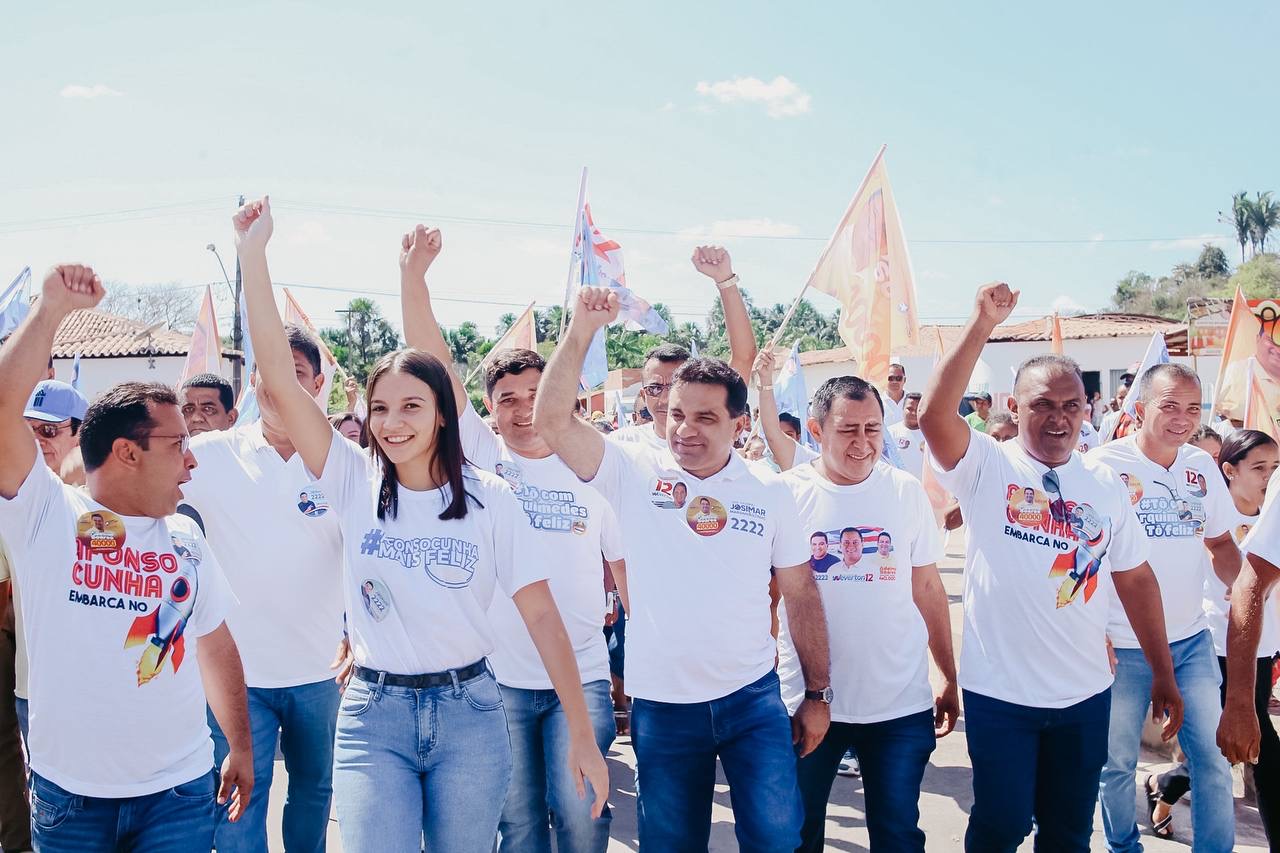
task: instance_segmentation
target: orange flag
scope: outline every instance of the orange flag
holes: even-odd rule
[[[202,301],[196,325],[193,331],[192,340],[178,385],[201,373],[220,373],[221,345],[210,286],[206,286],[206,292]]]
[[[322,370],[324,381],[318,400],[326,411],[333,380],[338,365],[337,360],[320,336],[309,316],[293,296],[287,287],[283,288],[285,296],[284,322],[300,326],[310,331],[318,344],[321,356]]]
[[[918,343],[918,317],[913,276],[906,243],[883,158],[886,149],[882,146],[806,284],[837,299],[841,305],[838,333],[849,348],[862,378],[883,387],[887,380],[892,348]]]
[[[482,374],[489,364],[502,352],[514,349],[522,349],[537,350],[537,333],[534,307],[535,303],[531,303],[525,311],[512,324],[498,341],[488,352],[467,379],[467,385],[477,374]]]
[[[1265,433],[1280,442],[1275,417],[1276,408],[1268,398],[1257,375],[1259,370],[1256,359],[1249,357],[1246,373],[1248,389],[1245,397],[1243,421],[1244,428],[1258,430]]]
[[[1238,287],[1235,293],[1223,347],[1215,391],[1213,411],[1235,419],[1242,419],[1248,390],[1245,380],[1245,362],[1256,354],[1257,339],[1261,332],[1261,325]]]
[[[941,484],[937,479],[933,469],[933,461],[926,445],[924,449],[925,458],[923,461],[921,481],[931,504],[935,517],[938,528],[944,528],[946,511],[953,501],[953,497]]]
[[[1055,312],[1050,321],[1050,350],[1052,354],[1059,355],[1064,355],[1062,330],[1059,315]]]

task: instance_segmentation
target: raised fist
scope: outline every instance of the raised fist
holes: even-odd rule
[[[752,371],[760,384],[771,384],[775,373],[776,361],[773,347],[767,345],[759,351],[752,367]]]
[[[698,271],[718,283],[725,281],[733,275],[730,256],[727,250],[718,246],[699,246],[694,250],[691,261]]]
[[[252,251],[264,251],[273,231],[273,221],[270,205],[269,196],[264,196],[261,200],[250,202],[241,207],[233,217],[233,225],[237,250],[239,252]]]
[[[1002,282],[994,282],[982,286],[978,292],[975,303],[975,309],[978,314],[993,325],[997,325],[1008,319],[1017,303],[1021,291],[1012,291],[1007,284]]]
[[[77,264],[62,264],[50,268],[43,281],[41,301],[50,306],[64,313],[79,309],[94,308],[106,294],[100,278],[91,267]]]
[[[442,238],[440,230],[435,228],[430,229],[419,223],[414,230],[403,235],[400,258],[400,266],[403,275],[412,275],[415,279],[424,277],[427,270],[442,249]]]
[[[590,334],[616,320],[619,314],[620,306],[617,293],[612,287],[581,287],[579,292],[571,322],[574,328],[581,329]]]

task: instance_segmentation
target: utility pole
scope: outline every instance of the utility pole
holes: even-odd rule
[[[238,398],[241,393],[243,382],[242,372],[243,368],[243,335],[241,305],[241,298],[242,278],[240,262],[237,251],[236,266],[236,276],[234,290],[234,306],[232,340],[234,349],[242,353],[242,357],[233,364],[233,376],[235,391]],[[243,206],[245,200],[242,194],[238,198],[237,210]]]

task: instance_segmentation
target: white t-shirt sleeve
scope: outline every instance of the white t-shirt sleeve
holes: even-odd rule
[[[505,594],[511,596],[527,585],[550,578],[550,561],[557,559],[538,539],[521,505],[509,487],[496,486],[485,490],[484,501],[493,525],[494,558],[498,582]]]
[[[999,451],[997,442],[986,434],[970,429],[968,449],[952,470],[945,472],[932,454],[928,454],[928,464],[932,466],[939,483],[958,498],[967,498],[975,496],[983,470],[989,467],[990,461]]]
[[[914,480],[907,485],[912,499],[914,521],[917,523],[914,540],[911,544],[911,564],[916,567],[939,562],[945,554],[943,537],[940,529],[934,522],[934,511],[924,487]]]
[[[351,441],[345,440],[335,429],[331,434],[331,442],[323,472],[318,481],[332,505],[341,512],[351,505],[352,500],[368,499],[370,482],[375,470],[367,451]]]
[[[596,489],[617,512],[619,507],[627,474],[631,471],[635,463],[635,457],[646,452],[643,446],[635,443],[604,441],[604,450],[596,476],[588,482]]]
[[[609,504],[602,504],[601,530],[601,548],[604,559],[611,562],[623,559],[622,541],[621,530],[616,514]]]
[[[1268,498],[1257,521],[1247,534],[1241,545],[1242,550],[1248,554],[1254,554],[1280,569],[1280,499],[1277,499],[1277,489],[1280,489],[1280,474],[1272,477],[1268,492]]]
[[[773,541],[771,563],[776,568],[788,568],[809,562],[811,554],[807,530],[802,524],[798,507],[790,487],[779,481],[773,492],[775,499],[776,522]]]
[[[1114,521],[1111,541],[1107,552],[1112,572],[1128,571],[1136,568],[1149,559],[1150,544],[1143,527],[1129,499],[1127,490],[1118,478],[1107,478],[1122,490],[1121,509]]]
[[[465,408],[459,420],[461,442],[465,458],[476,467],[484,471],[493,472],[501,453],[498,437],[469,403]]]
[[[65,506],[64,485],[45,463],[42,455],[37,451],[34,455],[32,466],[25,479],[12,499],[0,498],[0,535],[16,548],[32,547],[39,538],[46,522],[55,511]]]

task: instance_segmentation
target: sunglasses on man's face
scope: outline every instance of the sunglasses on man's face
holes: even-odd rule
[[[62,432],[71,428],[71,423],[60,424],[44,423],[38,424],[30,424],[33,433],[39,437],[51,440],[55,438]]]

